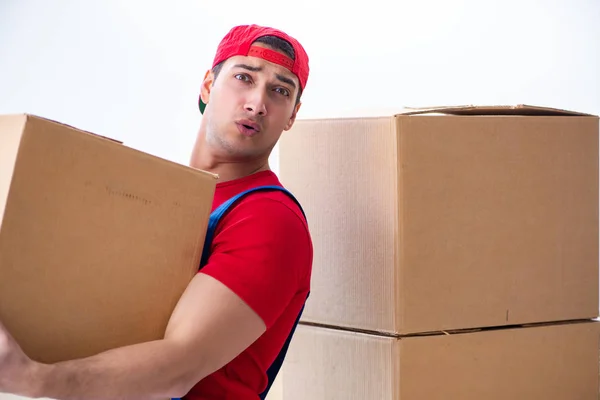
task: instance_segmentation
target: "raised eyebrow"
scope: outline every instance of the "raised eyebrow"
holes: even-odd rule
[[[256,67],[245,64],[236,64],[232,67],[235,68],[240,68],[255,72],[261,71],[264,68],[260,67]],[[295,82],[291,79],[285,76],[280,74],[276,74],[276,78],[282,82],[292,86],[295,90],[296,86]]]
[[[234,68],[240,68],[255,72],[263,70],[262,69],[262,67],[256,67],[245,64],[237,64],[232,67]]]
[[[292,86],[295,90],[296,86],[295,82],[291,79],[285,76],[278,74],[276,74],[277,79],[278,79],[284,83],[285,83],[291,86]]]

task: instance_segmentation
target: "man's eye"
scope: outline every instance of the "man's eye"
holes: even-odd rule
[[[247,75],[243,74],[236,74],[235,77],[236,79],[244,81],[248,81],[249,79],[249,77]]]
[[[285,96],[289,96],[290,94],[288,90],[284,88],[276,88],[275,90],[281,94]]]

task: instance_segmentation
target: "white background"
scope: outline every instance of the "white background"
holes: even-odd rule
[[[152,1],[106,0],[93,2],[85,0],[0,0],[0,113],[32,113],[124,141],[128,145],[177,162],[187,163],[201,117],[196,107],[200,82],[210,64],[219,40],[234,24],[255,23],[278,27],[297,37],[309,52],[311,71],[299,118],[375,115],[394,112],[405,106],[464,104],[534,104],[600,114],[600,0],[465,0],[361,1],[352,6],[350,1],[280,0],[195,0]]]
[[[600,114],[600,0],[435,0],[346,2],[306,0],[292,2],[281,0],[184,0],[162,1],[106,0],[95,2],[84,0],[0,0],[0,113],[32,113],[122,140],[128,145],[177,162],[187,163],[201,117],[196,107],[202,77],[211,62],[219,40],[234,24],[255,23],[278,27],[297,37],[309,52],[311,72],[299,118],[384,114],[409,106],[460,104],[536,104]]]

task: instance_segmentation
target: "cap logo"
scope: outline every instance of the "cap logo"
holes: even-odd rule
[[[283,66],[291,71],[293,70],[294,62],[293,60],[283,54],[273,50],[266,48],[255,46],[251,46],[248,52],[248,56],[258,57],[266,60]]]

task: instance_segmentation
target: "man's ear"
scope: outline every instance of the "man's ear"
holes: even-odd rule
[[[211,89],[214,81],[214,74],[212,70],[208,70],[205,74],[204,78],[202,82],[200,95],[202,100],[205,104],[208,104],[210,96]]]
[[[294,108],[294,110],[288,122],[284,128],[285,131],[288,131],[293,125],[296,119],[297,114],[302,104],[301,102],[298,102]]]

